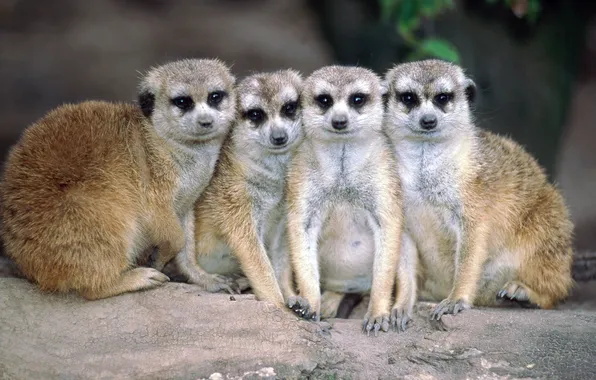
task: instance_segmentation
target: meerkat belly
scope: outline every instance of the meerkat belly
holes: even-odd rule
[[[365,293],[370,291],[372,280],[372,274],[374,254],[374,243],[372,231],[368,225],[366,212],[348,205],[338,205],[330,212],[322,232],[319,245],[319,260],[322,289],[348,293]]]

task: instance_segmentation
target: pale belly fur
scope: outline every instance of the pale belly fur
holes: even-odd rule
[[[372,231],[368,225],[366,212],[347,205],[338,205],[331,210],[321,234],[319,246],[319,264],[322,290],[329,290],[344,293],[369,293],[371,288],[374,253],[374,243]]]

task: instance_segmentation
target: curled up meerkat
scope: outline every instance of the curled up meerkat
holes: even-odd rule
[[[280,307],[285,307],[284,298],[294,295],[291,272],[285,239],[285,186],[288,163],[303,139],[299,100],[302,83],[301,75],[293,70],[281,70],[276,72],[254,74],[240,81],[237,87],[238,107],[237,120],[228,139],[225,143],[211,183],[196,203],[195,215],[196,251],[191,255],[189,251],[177,258],[178,266],[191,282],[201,285],[211,292],[229,288],[230,282],[228,276],[242,272],[246,275],[254,292],[259,299],[269,301]]]
[[[380,78],[371,71],[361,67],[329,66],[315,71],[306,79],[301,97],[303,121],[306,137],[291,163],[288,182],[288,230],[291,258],[300,296],[291,297],[287,305],[303,318],[319,320],[321,311],[321,289],[341,293],[348,291],[372,293],[364,323],[364,331],[388,330],[392,294],[398,262],[401,226],[401,199],[394,157],[388,140],[382,129],[383,108],[382,97],[383,91]],[[322,237],[351,232],[338,227],[337,220],[359,218],[369,231],[374,248],[366,258],[352,254],[355,250],[326,249]]]
[[[173,62],[151,69],[140,82],[139,106],[93,101],[61,106],[50,112],[26,130],[17,144],[11,149],[5,168],[2,187],[3,237],[7,255],[12,258],[28,278],[47,291],[75,291],[88,299],[98,299],[158,286],[169,278],[154,268],[134,267],[135,259],[147,248],[154,245],[160,247],[156,267],[160,269],[181,250],[194,250],[192,206],[210,180],[221,145],[233,120],[235,109],[234,77],[221,61],[208,59],[192,59]]]
[[[548,180],[543,170],[534,158],[515,142],[476,127],[470,110],[477,88],[459,66],[438,60],[426,60],[398,65],[385,74],[389,89],[386,117],[386,129],[394,144],[404,197],[405,222],[398,278],[397,299],[393,309],[401,320],[400,329],[404,329],[418,293],[423,299],[439,301],[430,318],[439,321],[444,314],[455,314],[474,305],[492,306],[501,298],[534,304],[542,308],[551,308],[566,297],[573,283],[571,275],[572,251],[571,242],[573,225],[561,194]]]

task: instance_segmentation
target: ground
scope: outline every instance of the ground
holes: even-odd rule
[[[596,283],[582,283],[581,294],[591,296],[568,302],[558,310],[513,309],[472,309],[454,317],[444,317],[449,331],[435,331],[426,320],[433,304],[423,303],[419,305],[413,322],[405,333],[387,332],[375,337],[361,333],[361,306],[357,307],[350,319],[338,319],[317,323],[303,321],[249,295],[206,294],[198,291],[196,286],[172,282],[156,289],[90,302],[75,295],[44,294],[24,279],[0,276],[0,379],[103,379],[361,379],[590,379],[596,372],[596,311],[593,304]]]

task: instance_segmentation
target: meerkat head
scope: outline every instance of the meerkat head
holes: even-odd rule
[[[185,144],[191,144],[197,141],[203,141],[226,135],[235,116],[236,101],[235,88],[235,78],[231,73],[228,67],[219,60],[211,59],[188,59],[173,62],[151,69],[141,81],[139,93],[139,104],[144,115],[149,119],[159,135],[163,138]]]
[[[299,102],[299,98],[302,87],[302,79],[300,74],[293,70],[281,70],[275,72],[254,74],[243,79],[238,85],[238,120],[233,132],[234,140],[242,144],[256,144],[271,153],[283,153],[298,145],[303,136],[300,118],[301,111]]]
[[[473,81],[465,75],[463,70],[458,66],[448,62],[437,60],[424,60],[397,65],[387,72],[385,79],[388,88],[386,118],[386,125],[389,135],[422,139],[436,140],[445,139],[462,132],[467,133],[472,126],[470,104],[475,101],[476,87]]]
[[[380,78],[373,72],[367,69],[359,67],[337,66],[327,66],[313,72],[305,81],[301,99],[303,108],[303,122],[306,134],[318,139],[330,141],[348,138],[371,136],[382,130],[383,104],[382,100],[383,92]]]

